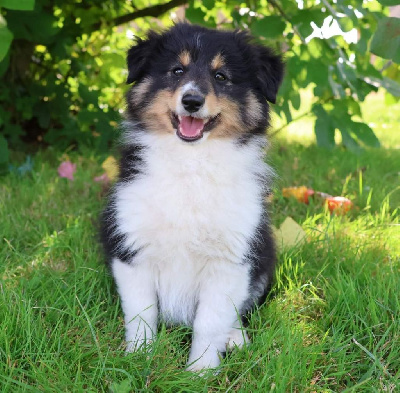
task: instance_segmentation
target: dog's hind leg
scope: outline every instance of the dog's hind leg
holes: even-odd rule
[[[157,305],[157,297],[153,278],[150,269],[146,264],[130,265],[115,258],[112,262],[112,270],[118,289],[122,304],[124,315],[126,332],[127,352],[131,352],[142,349],[152,341],[156,335],[158,314]]]

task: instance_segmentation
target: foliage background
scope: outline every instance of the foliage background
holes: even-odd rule
[[[133,36],[144,36],[150,28],[159,30],[181,19],[214,28],[250,29],[256,39],[284,53],[287,64],[287,74],[274,109],[281,119],[280,128],[296,120],[292,113],[301,107],[302,89],[312,91],[312,104],[308,111],[296,117],[311,116],[315,119],[315,132],[318,145],[331,148],[339,142],[349,149],[356,150],[363,146],[379,147],[379,142],[371,128],[364,123],[360,105],[367,95],[381,87],[385,90],[385,102],[389,105],[398,101],[400,94],[400,18],[389,17],[389,6],[399,4],[400,0],[336,0],[264,0],[260,1],[208,0],[172,0],[168,2],[119,0],[108,1],[94,0],[0,0],[0,167],[8,168],[9,149],[35,149],[42,145],[51,145],[63,150],[88,147],[100,151],[108,149],[114,137],[124,105],[123,100],[126,84],[125,53],[131,44]],[[324,26],[339,26],[343,32],[351,32],[356,42],[347,42],[342,35],[322,36],[318,29]]]

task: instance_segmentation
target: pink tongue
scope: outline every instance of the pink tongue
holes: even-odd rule
[[[194,118],[190,116],[182,116],[179,127],[180,127],[180,132],[183,136],[190,137],[194,137],[199,135],[203,129],[204,125],[204,121],[202,119]]]

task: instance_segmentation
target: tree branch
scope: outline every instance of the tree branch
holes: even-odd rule
[[[127,23],[135,19],[143,17],[158,17],[171,9],[188,3],[188,0],[170,0],[169,2],[161,4],[154,5],[143,9],[137,10],[127,14],[119,16],[110,21],[110,25],[116,26]],[[98,30],[102,27],[102,22],[98,22],[92,25],[92,31]]]

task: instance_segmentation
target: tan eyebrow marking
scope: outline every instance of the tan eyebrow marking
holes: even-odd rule
[[[217,69],[223,67],[225,64],[225,60],[221,53],[218,53],[212,60],[211,65],[212,69],[216,70]]]
[[[178,55],[180,61],[183,66],[188,66],[191,61],[191,59],[189,51],[185,50],[182,52],[181,52],[179,56]]]

